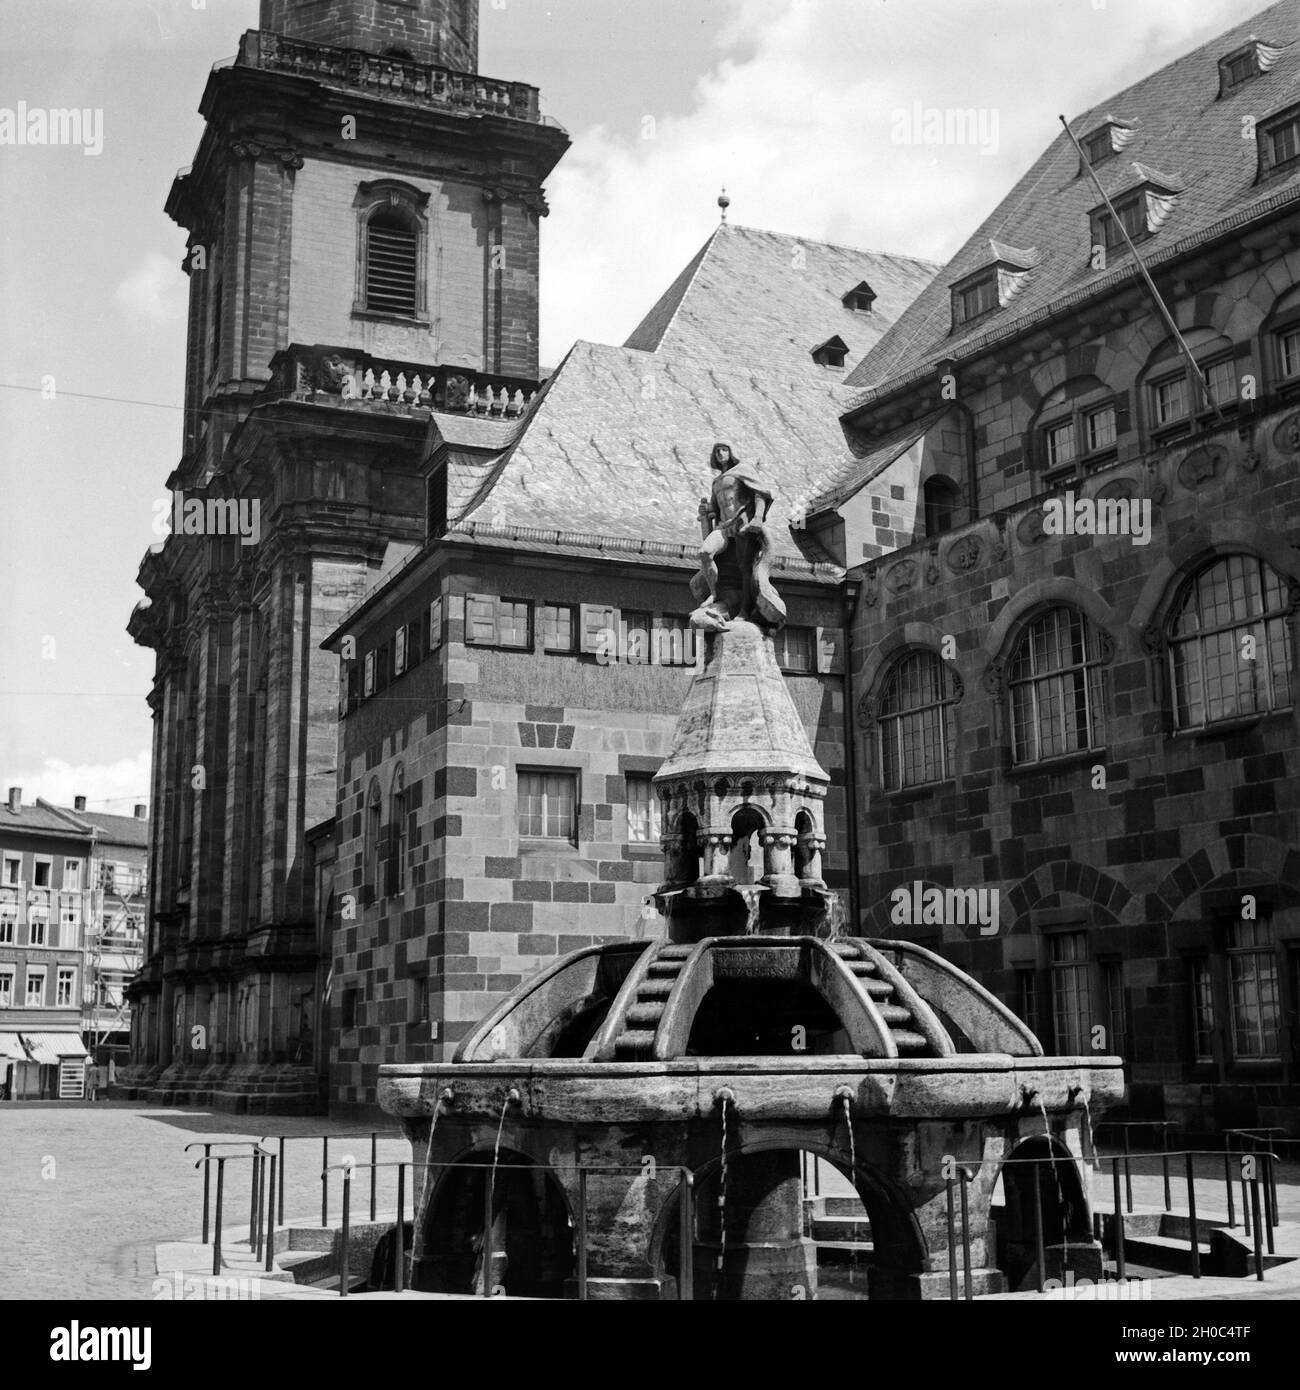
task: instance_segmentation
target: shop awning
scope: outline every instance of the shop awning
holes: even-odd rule
[[[21,1035],[32,1060],[43,1065],[58,1065],[61,1060],[67,1058],[83,1058],[89,1055],[78,1033],[51,1032],[29,1033]]]
[[[19,1034],[15,1032],[0,1032],[0,1058],[26,1062],[27,1055],[23,1047]]]

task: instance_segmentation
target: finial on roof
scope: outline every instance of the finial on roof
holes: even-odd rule
[[[727,210],[730,205],[730,199],[727,195],[726,190],[724,185],[717,200],[717,204],[721,211],[721,221],[724,225],[727,220]]]

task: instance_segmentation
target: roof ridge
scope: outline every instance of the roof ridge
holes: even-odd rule
[[[918,265],[942,269],[944,263],[882,250],[829,241],[822,238],[803,234],[779,232],[766,228],[754,227],[746,224],[728,223],[723,225],[732,230],[750,232],[818,245],[859,255],[871,256],[894,261],[905,261]]]
[[[653,334],[655,346],[651,348],[634,347],[633,350],[655,352],[664,341],[686,300],[688,293],[718,234],[724,224],[719,224],[709,235],[701,246],[641,318],[621,346],[628,347],[664,303],[676,296],[671,313],[661,329]]]

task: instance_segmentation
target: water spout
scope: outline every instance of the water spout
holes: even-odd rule
[[[848,1144],[850,1160],[850,1177],[856,1191],[856,1147],[852,1113],[853,1097],[852,1089],[845,1084],[836,1089],[834,1096],[839,1101],[843,1111],[848,1137]],[[855,1284],[857,1269],[857,1250],[855,1241],[850,1253],[849,1283],[851,1288]]]
[[[455,1099],[453,1090],[449,1085],[439,1093],[432,1112],[424,1160],[420,1195],[415,1211],[415,1226],[411,1257],[413,1271],[423,1257],[426,1216],[426,1206],[428,1199],[431,1156],[437,1124],[444,1103],[449,1104]],[[399,1222],[403,1215],[399,1212],[398,1216]]]
[[[721,1108],[721,1139],[719,1193],[718,1198],[720,1239],[715,1282],[713,1297],[717,1299],[723,1276],[726,1250],[727,1127],[727,1115],[728,1105],[735,1105],[735,1095],[730,1087],[722,1087],[715,1093],[714,1100]]]
[[[521,1103],[521,1094],[517,1088],[512,1087],[507,1092],[502,1105],[495,1141],[487,1195],[483,1249],[484,1254],[483,1271],[484,1288],[491,1286],[492,1274],[487,1256],[492,1247],[492,1235],[491,1226],[494,1215],[495,1182],[499,1161],[499,1155],[505,1119],[510,1105]]]

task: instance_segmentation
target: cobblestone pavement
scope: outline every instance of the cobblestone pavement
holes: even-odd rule
[[[270,1132],[303,1135],[350,1132],[352,1139],[331,1143],[331,1162],[350,1152],[359,1162],[369,1161],[369,1141],[355,1126],[332,1123],[323,1117],[237,1116],[190,1109],[142,1107],[131,1102],[36,1103],[0,1105],[0,1299],[151,1298],[155,1276],[154,1251],[158,1242],[198,1237],[202,1213],[202,1176],[182,1150],[190,1141],[225,1138],[256,1139]],[[320,1216],[319,1142],[287,1143],[286,1216]],[[249,1164],[227,1164],[227,1223],[248,1224]],[[410,1158],[410,1145],[398,1137],[379,1140],[380,1161]],[[331,1214],[336,1217],[340,1206],[340,1183],[331,1183]],[[380,1175],[381,1205],[386,1182],[395,1185],[395,1173]],[[368,1197],[368,1180],[358,1174],[357,1185]]]

